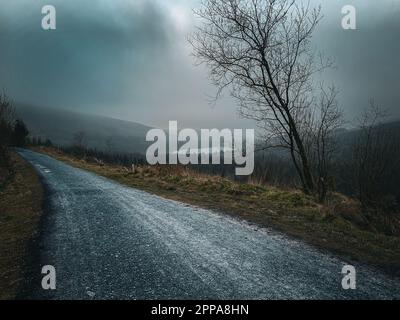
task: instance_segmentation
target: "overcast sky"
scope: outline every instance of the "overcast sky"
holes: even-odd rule
[[[237,116],[235,101],[227,95],[213,107],[208,102],[208,97],[214,94],[215,90],[209,83],[206,70],[195,66],[185,37],[195,22],[191,9],[199,4],[196,0],[0,0],[0,85],[17,102],[99,114],[143,123],[148,125],[166,127],[168,120],[178,120],[182,126],[199,127],[242,127],[251,125]],[[312,0],[313,4],[322,2],[324,18],[315,36],[315,46],[327,55],[333,57],[338,68],[326,74],[327,81],[334,81],[341,91],[340,101],[349,119],[354,118],[372,97],[391,112],[394,117],[400,118],[400,83],[398,73],[400,69],[400,0]],[[43,31],[41,27],[41,7],[48,4],[55,5],[57,12],[57,31]],[[342,30],[341,25],[341,7],[346,4],[353,4],[357,9],[357,31]]]

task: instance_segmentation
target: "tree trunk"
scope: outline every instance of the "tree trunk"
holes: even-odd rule
[[[308,158],[305,150],[303,142],[299,134],[293,119],[288,112],[289,123],[293,137],[294,141],[296,144],[300,158],[301,162],[301,170],[299,173],[300,177],[302,177],[302,181],[304,192],[307,194],[312,194],[315,190],[315,185],[311,171]]]

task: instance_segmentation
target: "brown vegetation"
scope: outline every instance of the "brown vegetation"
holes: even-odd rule
[[[338,194],[333,194],[327,199],[326,204],[322,205],[300,191],[291,189],[285,190],[270,186],[263,186],[255,184],[240,184],[224,178],[197,173],[181,166],[136,166],[134,171],[130,168],[121,166],[104,164],[89,158],[82,160],[66,154],[53,148],[37,147],[35,150],[49,155],[76,167],[82,168],[117,181],[125,185],[141,189],[164,197],[215,210],[243,219],[262,227],[272,227],[287,234],[303,240],[315,246],[346,258],[372,264],[392,273],[399,272],[400,268],[400,239],[399,234],[391,236],[379,232],[364,219],[358,202]],[[399,225],[399,220],[390,222]]]
[[[0,299],[13,299],[17,293],[19,288],[23,281],[27,266],[27,251],[29,240],[34,237],[38,230],[41,211],[42,199],[42,187],[34,169],[24,160],[15,153],[11,151],[10,156],[10,166],[7,170],[12,170],[13,173],[5,185],[0,189]],[[3,166],[3,171],[6,170]]]

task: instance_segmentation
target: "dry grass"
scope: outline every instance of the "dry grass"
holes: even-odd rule
[[[145,166],[136,168],[135,173],[126,168],[101,164],[92,161],[83,161],[49,148],[40,148],[35,150],[50,155],[71,165],[91,171],[129,186],[141,189],[164,197],[223,212],[232,216],[241,218],[264,227],[272,227],[277,230],[305,241],[319,248],[333,253],[351,261],[359,261],[373,265],[393,274],[400,274],[400,238],[396,236],[390,236],[370,230],[366,225],[357,203],[341,195],[333,195],[326,206],[319,205],[311,198],[296,190],[282,190],[272,187],[267,187],[254,184],[239,184],[224,178],[199,174],[181,166]]]
[[[11,153],[11,160],[12,166],[15,173],[2,190],[0,190],[0,299],[14,299],[23,279],[27,267],[26,262],[28,243],[38,230],[42,201],[42,188],[34,169],[25,161],[19,157],[16,153]]]

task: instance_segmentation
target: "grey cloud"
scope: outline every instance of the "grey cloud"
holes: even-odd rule
[[[399,75],[400,63],[398,56],[400,52],[400,38],[398,30],[400,30],[400,2],[392,0],[373,1],[371,0],[361,1],[340,0],[323,3],[325,16],[315,38],[315,43],[320,50],[334,59],[337,68],[327,73],[326,80],[335,82],[341,92],[340,101],[349,120],[356,118],[368,104],[369,99],[373,98],[391,113],[394,118],[400,117],[400,91],[396,88],[400,88],[400,79]],[[354,5],[357,11],[357,30],[342,30],[341,25],[341,7],[348,4]]]
[[[140,82],[140,74],[152,71],[152,67],[171,49],[168,31],[170,29],[169,22],[162,11],[153,3],[148,1],[136,6],[131,6],[123,1],[108,7],[98,6],[92,1],[52,1],[57,10],[57,31],[43,31],[40,26],[41,18],[40,9],[45,2],[19,1],[6,11],[1,11],[10,18],[3,20],[7,26],[0,31],[0,40],[3,44],[0,56],[1,83],[16,99],[34,104],[54,105],[70,108],[84,108],[88,111],[100,104],[111,103],[117,107],[125,97],[125,93],[135,88],[135,82]],[[32,13],[22,19],[18,15],[19,11]]]
[[[49,1],[37,0],[0,0],[0,87],[5,87],[14,100],[31,104],[63,108],[106,115],[140,122],[151,125],[166,126],[168,120],[177,120],[186,126],[198,127],[219,126],[242,127],[252,125],[237,116],[235,101],[228,97],[219,101],[213,109],[207,102],[207,96],[216,92],[207,79],[207,71],[201,67],[195,67],[190,56],[190,49],[185,40],[185,32],[189,31],[190,25],[183,31],[176,28],[168,9],[178,5],[190,14],[186,18],[193,22],[189,7],[198,5],[198,0],[185,1],[181,0],[51,0],[57,11],[57,30],[47,32],[40,29],[41,9]],[[340,100],[349,118],[355,117],[368,102],[369,98],[374,97],[396,117],[400,116],[399,102],[400,96],[398,71],[400,66],[399,54],[400,4],[397,0],[340,0],[330,1],[312,0],[313,4],[321,3],[325,16],[315,36],[315,46],[336,61],[337,69],[328,72],[325,79],[336,83],[341,91]],[[357,7],[358,31],[346,31],[341,28],[341,7],[346,4],[353,4]]]

